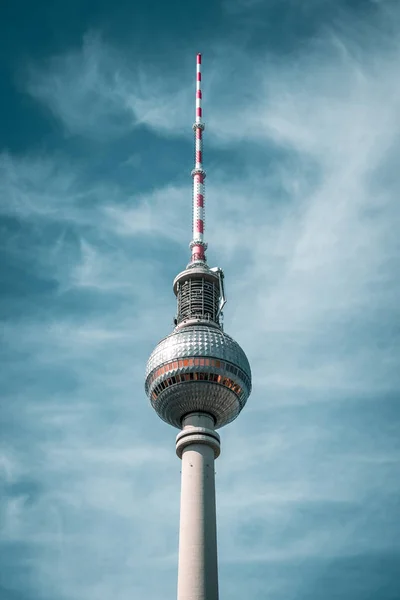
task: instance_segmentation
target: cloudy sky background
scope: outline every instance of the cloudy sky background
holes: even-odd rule
[[[150,408],[142,387],[146,360],[158,340],[171,331],[175,308],[172,279],[188,263],[191,209],[192,130],[195,53],[203,51],[208,256],[210,264],[224,267],[228,294],[224,328],[244,347],[253,368],[254,390],[242,416],[222,432],[222,453],[216,464],[221,598],[287,600],[398,600],[400,593],[397,572],[400,563],[399,484],[400,204],[400,5],[397,1],[237,0],[197,3],[57,1],[3,3],[0,16],[0,70],[1,144],[0,165],[2,418],[0,428],[0,600],[162,600],[176,595],[180,466],[174,452],[174,430],[160,421]]]

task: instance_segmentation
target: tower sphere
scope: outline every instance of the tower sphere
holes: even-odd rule
[[[199,412],[207,413],[213,417],[216,428],[220,428],[236,418],[244,406],[251,391],[251,373],[249,363],[244,352],[238,344],[218,327],[200,322],[198,325],[190,325],[179,328],[160,341],[152,353],[147,364],[145,388],[153,407],[162,420],[181,429],[183,419],[188,413]]]

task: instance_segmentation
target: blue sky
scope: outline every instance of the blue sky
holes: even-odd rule
[[[175,308],[171,281],[189,259],[193,141],[195,53],[203,51],[208,258],[225,269],[228,299],[225,314],[225,330],[241,343],[252,363],[254,390],[240,418],[221,431],[222,453],[216,464],[221,598],[287,600],[398,600],[400,592],[397,573],[400,557],[399,496],[399,360],[400,92],[400,5],[394,1],[263,0],[148,2],[58,1],[5,3],[0,12],[0,163],[2,419],[0,427],[0,600],[160,600],[176,594],[180,465],[174,451],[175,431],[156,418],[142,389],[146,359],[158,340],[171,331]]]

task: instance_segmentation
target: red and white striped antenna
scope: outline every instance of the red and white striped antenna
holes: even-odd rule
[[[202,262],[206,263],[205,251],[208,245],[204,242],[205,210],[205,191],[204,182],[206,174],[203,168],[203,132],[205,127],[202,121],[202,98],[201,83],[202,77],[201,73],[202,55],[198,53],[196,63],[196,117],[193,126],[195,137],[195,166],[191,173],[193,180],[193,216],[192,233],[193,237],[190,244],[191,252],[191,263]]]

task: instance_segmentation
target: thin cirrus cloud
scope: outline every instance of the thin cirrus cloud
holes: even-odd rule
[[[31,67],[28,72],[26,90],[35,98],[44,103],[63,124],[67,133],[74,135],[83,135],[96,139],[105,139],[120,136],[140,125],[150,126],[160,131],[169,130],[172,123],[183,130],[184,122],[181,116],[182,106],[187,104],[189,89],[179,89],[168,92],[165,86],[165,81],[159,76],[151,76],[138,59],[133,62],[134,66],[128,65],[122,54],[104,42],[98,34],[90,33],[85,36],[82,47],[65,54],[51,58],[48,62],[40,67]]]
[[[125,187],[117,181],[112,181],[99,183],[95,181],[85,182],[79,175],[78,165],[41,156],[28,156],[18,159],[7,153],[1,153],[0,158],[0,192],[6,200],[0,207],[1,214],[29,221],[70,226],[81,233],[96,228],[99,234],[106,231],[110,234],[133,236],[154,234],[179,242],[184,236],[184,227],[188,224],[187,219],[177,220],[170,206],[179,211],[187,200],[189,190],[183,187],[170,184],[146,194],[132,191],[127,193]]]
[[[211,254],[226,268],[229,299],[226,330],[243,344],[253,367],[254,391],[241,418],[223,431],[223,453],[217,463],[221,587],[233,598],[262,597],[266,590],[277,598],[311,598],[325,576],[335,582],[337,597],[363,598],[380,588],[380,598],[394,598],[385,587],[390,579],[388,556],[399,555],[398,537],[395,525],[398,451],[394,402],[400,386],[396,361],[400,341],[394,324],[398,316],[398,174],[398,85],[394,67],[400,54],[396,39],[383,45],[371,25],[363,32],[360,24],[357,37],[345,29],[334,35],[327,33],[301,50],[293,64],[277,64],[270,55],[257,62],[243,55],[249,67],[243,78],[252,83],[248,104],[231,132],[228,126],[244,103],[238,74],[237,102],[227,110],[223,81],[216,83],[207,133],[215,147],[227,146],[242,162],[240,173],[228,178],[218,156],[210,152],[207,233]],[[14,316],[2,330],[10,357],[7,407],[4,414],[9,433],[3,437],[5,541],[31,552],[26,579],[39,597],[102,599],[110,596],[157,599],[175,591],[179,474],[173,451],[173,433],[153,416],[142,393],[144,360],[173,317],[173,297],[167,297],[166,269],[184,266],[189,220],[177,224],[171,205],[183,212],[189,190],[171,181],[148,192],[135,191],[127,203],[125,188],[116,178],[104,185],[83,184],[70,167],[59,168],[57,159],[2,155],[2,212],[36,232],[34,270],[55,280],[55,290],[44,312],[33,302],[25,314]],[[87,37],[82,50],[70,52],[31,72],[29,91],[49,108],[69,132],[93,138],[100,122],[107,139],[140,122],[156,128],[164,98],[147,87],[140,90],[126,68],[114,69],[117,54],[97,38]],[[17,233],[9,243],[9,252],[23,261],[25,247]],[[160,261],[153,244],[160,240],[173,266]],[[90,102],[94,109],[87,120],[82,117]],[[363,573],[360,581],[350,578],[349,571]]]

